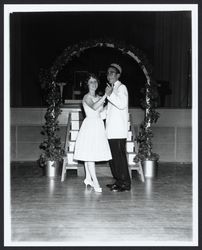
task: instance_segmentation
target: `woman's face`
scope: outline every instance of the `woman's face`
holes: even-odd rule
[[[90,89],[92,91],[96,91],[96,90],[98,87],[98,83],[96,79],[92,77],[91,76],[88,82],[88,87],[90,92]]]

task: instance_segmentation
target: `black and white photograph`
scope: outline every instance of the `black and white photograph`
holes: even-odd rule
[[[198,4],[193,4],[4,4],[4,246],[198,246],[198,57]]]

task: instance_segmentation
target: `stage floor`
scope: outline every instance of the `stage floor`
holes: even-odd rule
[[[160,164],[158,178],[154,179],[147,179],[144,184],[135,176],[132,180],[132,188],[130,192],[115,193],[110,191],[105,185],[114,181],[109,177],[99,177],[100,183],[103,188],[103,193],[96,193],[90,188],[86,189],[83,183],[83,178],[70,174],[62,184],[59,179],[53,180],[42,177],[38,170],[29,172],[31,168],[17,171],[17,167],[12,171],[11,186],[11,229],[12,241],[18,244],[25,243],[31,246],[40,242],[45,242],[45,245],[49,246],[53,243],[68,245],[107,245],[118,245],[122,246],[131,245],[135,245],[139,242],[146,243],[153,242],[159,245],[171,244],[175,245],[175,242],[192,242],[192,169],[191,165],[177,165],[168,164]]]

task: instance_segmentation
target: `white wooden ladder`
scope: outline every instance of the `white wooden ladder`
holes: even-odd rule
[[[65,148],[67,155],[64,159],[63,164],[62,170],[61,181],[64,181],[67,170],[78,169],[79,165],[78,161],[77,161],[73,159],[75,142],[83,119],[81,111],[73,111],[69,113],[67,125],[65,144]],[[129,172],[132,179],[132,171],[136,170],[139,174],[142,181],[143,182],[145,181],[144,176],[142,168],[141,162],[136,163],[133,161],[135,156],[138,149],[138,146],[134,139],[135,138],[135,134],[134,123],[133,123],[131,114],[129,114],[128,127],[128,136],[126,146],[127,156],[129,168]]]
[[[140,161],[136,163],[135,161],[134,163],[134,158],[136,155],[139,149],[138,146],[138,144],[135,139],[136,138],[135,123],[133,120],[132,116],[133,115],[129,114],[130,128],[131,133],[131,137],[128,136],[127,141],[127,145],[130,142],[132,144],[131,148],[128,148],[127,146],[127,153],[129,169],[130,170],[129,172],[132,179],[132,171],[137,171],[139,175],[142,182],[145,182],[145,179],[141,162]]]

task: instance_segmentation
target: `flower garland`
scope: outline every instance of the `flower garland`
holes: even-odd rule
[[[98,47],[104,47],[113,48],[119,50],[123,54],[127,54],[135,60],[139,65],[143,71],[148,82],[149,81],[150,81],[152,69],[151,65],[143,52],[134,46],[125,44],[124,42],[120,42],[114,41],[111,39],[105,39],[104,42],[101,38],[97,40],[92,40],[78,43],[67,47],[60,56],[56,59],[51,68],[50,71],[51,74],[53,79],[56,79],[58,72],[61,71],[64,66],[70,61],[74,59],[74,57],[79,57],[86,49]]]
[[[159,113],[155,111],[157,95],[157,91],[156,85],[151,76],[152,71],[152,67],[144,53],[133,45],[126,45],[124,41],[118,42],[111,39],[96,39],[98,40],[93,40],[81,42],[77,44],[71,45],[66,48],[61,55],[57,57],[50,69],[45,71],[45,74],[41,74],[41,81],[44,86],[46,86],[46,89],[49,89],[48,93],[53,93],[56,89],[55,85],[57,74],[62,70],[65,65],[76,57],[79,57],[86,49],[93,48],[106,47],[116,49],[120,51],[123,55],[128,55],[134,59],[138,64],[144,73],[146,80],[144,91],[146,98],[140,102],[143,109],[145,109],[145,117],[140,127],[140,133],[136,139],[140,145],[140,153],[135,157],[135,161],[142,159],[143,157],[147,158],[152,155],[154,155],[151,150],[152,150],[152,143],[151,139],[153,135],[151,128],[151,124],[157,122],[159,117]],[[57,106],[57,113],[61,112],[59,108],[58,95],[55,96]],[[51,100],[49,99],[49,105],[51,105]],[[52,95],[52,102],[55,97]]]

